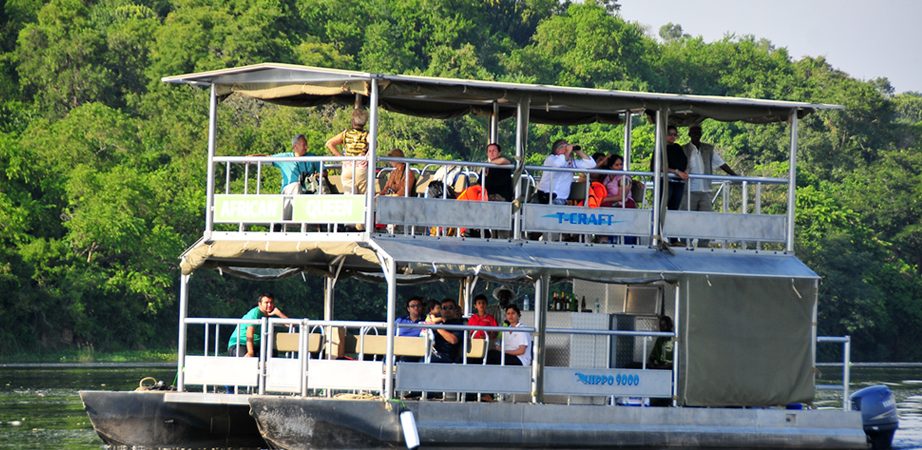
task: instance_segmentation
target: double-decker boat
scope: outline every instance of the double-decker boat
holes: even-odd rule
[[[815,408],[818,276],[794,255],[795,189],[798,122],[805,115],[839,106],[797,102],[635,92],[369,73],[270,63],[163,78],[164,82],[210,89],[206,211],[204,235],[181,255],[177,380],[175,392],[80,392],[95,429],[107,443],[152,446],[269,446],[284,448],[406,446],[493,447],[727,447],[864,448],[867,443],[859,411]],[[721,185],[716,211],[666,210],[665,133],[669,124],[689,125],[708,120],[788,124],[789,171],[786,178],[691,175]],[[272,158],[216,155],[218,100],[229,94],[298,108],[325,104],[362,105],[369,111],[367,155]],[[472,294],[486,283],[510,285],[533,300],[518,328],[416,324],[414,328],[463,330],[460,363],[434,364],[429,335],[398,336],[398,285],[424,282],[460,283],[461,305],[470,313]],[[324,278],[324,317],[247,320],[188,316],[190,276],[205,267],[249,278],[270,279],[299,274]],[[515,147],[508,164],[381,157],[378,149],[379,109],[438,119],[476,113],[488,119],[486,142],[497,142],[500,124],[514,127]],[[574,124],[598,121],[624,124],[624,171],[526,166],[526,155],[547,149],[527,149],[529,123]],[[336,284],[343,276],[387,285],[385,321],[337,321]],[[331,186],[311,195],[284,195],[264,186],[264,166],[275,161],[313,161],[330,174]],[[459,189],[484,182],[482,168],[509,169],[513,183],[513,201],[463,201],[425,194],[433,180]],[[573,206],[589,197],[588,179],[601,173],[632,176],[636,208]],[[531,365],[485,364],[485,352],[514,331],[530,334]],[[573,177],[569,204],[530,203],[539,173],[564,172]],[[637,170],[631,159],[633,125],[644,119],[655,124],[654,171]],[[225,357],[226,337],[237,325],[260,325],[261,350],[256,358]],[[408,197],[377,195],[390,162],[400,162],[418,175]],[[337,169],[367,162],[367,193],[344,195]],[[671,366],[647,366],[654,337],[674,341]],[[554,284],[563,282],[588,301],[565,311],[551,299]],[[672,239],[713,241],[709,247],[668,246]],[[674,331],[656,327],[660,316],[672,318]],[[495,338],[471,339],[475,330],[500,333]],[[478,393],[493,393],[499,401],[481,402]],[[846,363],[843,402],[849,394]]]

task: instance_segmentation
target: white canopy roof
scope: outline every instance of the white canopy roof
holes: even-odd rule
[[[265,63],[241,67],[166,77],[161,80],[168,83],[189,84],[203,87],[216,86],[220,95],[236,93],[276,103],[297,106],[311,106],[331,102],[353,104],[355,95],[369,96],[371,79],[378,80],[381,107],[403,113],[420,116],[445,118],[471,113],[491,113],[494,101],[499,107],[502,118],[513,115],[517,104],[524,99],[530,100],[530,120],[534,122],[568,124],[598,121],[617,122],[624,111],[668,110],[672,122],[684,124],[696,123],[707,118],[724,121],[742,121],[760,123],[785,121],[793,110],[802,116],[819,109],[842,109],[838,105],[728,97],[637,92],[420,76],[379,74],[276,63]]]

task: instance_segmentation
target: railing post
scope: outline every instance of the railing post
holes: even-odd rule
[[[189,275],[180,275],[179,320],[179,328],[177,358],[177,392],[184,392],[184,363],[186,351],[186,329],[185,320],[187,316],[188,302],[188,287]]]
[[[535,282],[535,321],[534,350],[534,359],[532,363],[532,384],[531,389],[532,399],[532,403],[543,403],[544,399],[544,393],[543,376],[546,352],[545,341],[547,309],[550,285],[550,275],[542,274]],[[505,355],[504,351],[501,356]]]
[[[674,335],[673,348],[672,386],[672,405],[677,407],[677,396],[678,374],[680,351],[680,332],[681,328],[680,299],[680,282],[676,282],[675,288],[674,305],[674,316],[673,331]]]
[[[850,407],[848,399],[849,395],[850,377],[850,336],[845,336],[845,340],[843,346],[843,411],[849,411]]]
[[[258,395],[265,395],[265,390],[268,354],[267,345],[267,336],[272,331],[268,329],[268,318],[266,317],[261,318],[260,332],[262,336],[260,340],[260,352],[258,366],[258,371],[259,375],[258,380]]]
[[[307,393],[308,379],[307,381],[308,367],[308,362],[310,355],[308,351],[309,349],[310,335],[309,320],[305,318],[301,322],[300,328],[299,359],[301,369],[300,384],[300,393],[301,397],[306,397]]]
[[[382,265],[385,269],[385,275],[387,282],[387,327],[385,365],[384,399],[389,399],[394,398],[394,347],[395,337],[397,330],[395,326],[396,314],[397,289],[396,278],[396,261],[392,258],[388,256]]]
[[[791,131],[789,161],[789,165],[788,184],[786,242],[785,250],[788,252],[794,252],[794,246],[795,209],[796,197],[796,171],[798,131],[798,122],[797,109],[791,111],[789,120]]]
[[[216,114],[217,102],[216,87],[213,83],[210,88],[209,118],[208,139],[207,172],[206,199],[206,224],[204,234],[205,240],[210,240],[213,229],[214,188],[215,176],[214,161],[216,142]]]

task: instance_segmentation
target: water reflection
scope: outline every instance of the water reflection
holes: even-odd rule
[[[78,390],[92,389],[109,390],[133,390],[141,378],[148,376],[171,383],[176,370],[168,368],[82,368],[78,369],[0,369],[0,449],[37,449],[58,448],[98,450],[104,445],[94,432],[77,394]],[[875,384],[886,384],[894,391],[900,418],[900,427],[895,436],[894,447],[901,449],[922,449],[922,368],[854,368],[851,373],[851,392]],[[814,404],[819,408],[841,408],[841,392],[821,391]],[[842,383],[837,370],[824,369],[824,377],[817,382],[823,384]]]

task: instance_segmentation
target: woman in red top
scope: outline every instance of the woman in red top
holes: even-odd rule
[[[474,307],[476,312],[469,317],[468,324],[470,326],[497,326],[497,323],[494,317],[486,312],[487,302],[487,297],[483,294],[478,294],[474,299]],[[473,339],[484,339],[486,335],[483,330],[477,330],[472,336]],[[496,336],[496,332],[489,332],[491,339]]]

